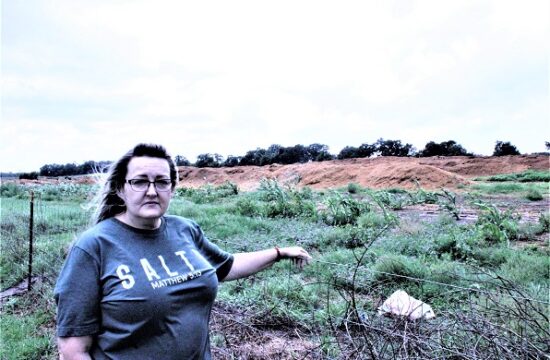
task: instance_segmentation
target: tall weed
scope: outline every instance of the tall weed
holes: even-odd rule
[[[197,204],[211,203],[221,199],[234,196],[239,194],[239,190],[236,184],[228,181],[218,186],[214,186],[210,184],[205,185],[197,189],[189,188],[177,188],[175,194],[178,198],[179,197],[185,198]]]
[[[259,197],[266,203],[263,207],[263,214],[268,217],[296,217],[313,218],[317,215],[315,205],[312,200],[313,195],[311,189],[305,188],[300,191],[289,186],[285,190],[276,180],[263,178],[261,181],[259,191]]]
[[[348,195],[344,195],[338,192],[334,191],[323,201],[325,206],[320,213],[321,217],[326,224],[339,226],[349,224],[355,224],[357,220],[362,213],[370,211],[370,207],[368,204],[355,199]]]
[[[488,204],[479,202],[475,204],[480,210],[477,221],[477,225],[482,237],[489,243],[504,243],[509,246],[511,240],[514,240],[518,238],[519,230],[518,222],[520,217],[509,210],[501,211],[493,204]]]

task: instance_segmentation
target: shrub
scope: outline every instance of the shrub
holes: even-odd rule
[[[407,277],[423,279],[425,276],[425,266],[417,259],[399,255],[385,255],[380,257],[373,268],[374,272],[373,277],[375,281],[379,281],[387,283],[404,283],[412,281],[406,278]]]
[[[264,212],[267,217],[275,217],[279,216],[286,217],[292,217],[296,216],[307,217],[316,217],[316,211],[315,206],[311,199],[313,197],[311,189],[306,187],[301,191],[296,190],[289,187],[287,190],[283,189],[276,180],[263,178],[260,183],[259,193],[260,199],[268,203],[264,207]]]
[[[481,233],[482,237],[489,243],[505,243],[509,244],[509,240],[517,239],[518,235],[518,216],[514,214],[509,210],[500,211],[494,204],[476,203],[480,210],[476,224]]]
[[[324,202],[326,209],[322,210],[321,217],[326,224],[333,225],[338,225],[355,224],[358,217],[365,211],[369,211],[368,205],[352,198],[352,197],[343,195],[337,192],[332,192],[332,194],[327,197]]]
[[[550,230],[550,213],[545,213],[547,214],[540,214],[538,222],[539,222],[540,229],[541,233],[549,232]]]
[[[480,266],[486,267],[496,267],[506,262],[510,256],[512,251],[511,249],[502,247],[481,247],[479,248],[474,248],[471,257],[473,260],[477,261]]]
[[[399,193],[387,191],[378,191],[371,194],[372,199],[381,207],[388,207],[393,210],[401,210],[405,206],[410,203],[410,196],[406,193]]]
[[[356,194],[361,192],[361,187],[359,184],[355,183],[348,183],[347,188],[348,193],[352,194]]]
[[[7,217],[3,214],[0,226],[0,237],[2,238],[0,250],[0,285],[3,290],[13,284],[18,280],[24,276],[26,269],[24,265],[28,256],[28,235],[26,232],[28,225],[28,218],[21,216],[13,216]]]
[[[504,182],[550,182],[550,171],[527,170],[519,173],[505,174],[499,174],[491,176],[485,177],[478,177],[473,180],[479,181]]]
[[[245,197],[238,199],[235,205],[236,212],[242,215],[251,217],[263,214],[262,213],[262,209],[256,201],[249,197]]]
[[[260,182],[259,192],[260,198],[264,201],[277,201],[286,198],[286,194],[284,189],[280,186],[277,180],[264,178]]]
[[[237,185],[231,182],[227,181],[222,184],[218,186],[214,186],[210,184],[205,185],[197,189],[189,188],[180,188],[176,189],[176,196],[184,197],[193,202],[199,204],[210,203],[220,199],[229,197],[237,195],[239,192]]]
[[[517,283],[527,284],[531,282],[538,283],[547,283],[550,276],[550,258],[544,254],[532,253],[528,254],[524,252],[513,252],[508,258],[506,262],[501,265],[501,271],[505,278],[507,278]]]
[[[427,301],[428,298],[430,305],[434,308],[446,308],[450,302],[465,300],[469,294],[465,292],[450,292],[447,286],[428,282],[424,282],[418,290],[412,289],[411,295]],[[426,280],[446,284],[450,284],[460,286],[470,286],[471,283],[462,281],[465,279],[465,270],[462,264],[452,261],[443,261],[427,265]],[[441,296],[444,292],[446,296]]]
[[[518,181],[521,182],[550,182],[550,171],[542,171],[528,170],[524,172],[517,174]]]
[[[471,236],[471,232],[463,232],[451,231],[451,232],[442,234],[435,239],[435,250],[438,254],[446,256],[453,260],[466,260],[472,257],[475,249],[480,246],[479,239],[474,236]]]
[[[530,188],[527,192],[525,196],[526,198],[527,199],[531,201],[538,201],[543,200],[543,196],[538,190],[534,188]]]
[[[62,184],[49,185],[51,184],[34,187],[35,196],[45,201],[69,201],[74,200],[81,201],[89,199],[89,197],[93,195],[92,193],[93,187],[89,185],[79,185],[71,183],[60,183]]]
[[[5,198],[12,197],[19,197],[23,196],[26,192],[23,186],[18,185],[14,183],[5,183],[0,185],[0,196]]]
[[[418,181],[416,179],[415,182],[417,188],[416,192],[412,193],[409,193],[410,200],[412,204],[434,204],[438,203],[439,199],[438,198],[438,193],[429,191],[422,189]]]
[[[31,172],[29,173],[22,173],[19,175],[19,179],[25,179],[34,180],[38,179],[39,173],[37,172]]]
[[[383,214],[372,212],[368,212],[361,215],[357,220],[357,226],[361,228],[368,229],[368,228],[373,229],[380,229],[384,227],[384,226],[388,224],[388,219],[383,216]]]

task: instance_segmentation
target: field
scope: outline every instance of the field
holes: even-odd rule
[[[221,284],[211,323],[212,348],[215,359],[429,359],[546,358],[550,354],[549,305],[549,247],[550,205],[548,156],[541,160],[525,159],[520,167],[511,159],[492,168],[466,164],[472,159],[444,159],[448,168],[434,166],[435,159],[399,168],[383,165],[394,180],[377,181],[372,163],[356,161],[364,170],[353,168],[353,162],[333,164],[340,168],[305,171],[306,166],[272,167],[272,177],[257,170],[255,175],[246,174],[250,167],[222,169],[179,169],[184,181],[175,193],[169,212],[196,220],[211,240],[230,252],[252,251],[265,248],[297,244],[309,250],[315,261],[301,272],[284,261],[249,279]],[[29,218],[29,189],[35,192],[34,223],[33,289],[29,292],[2,298],[0,359],[56,359],[54,335],[55,307],[52,297],[53,284],[71,243],[88,224],[89,212],[84,207],[94,190],[94,185],[44,181],[24,184],[10,183],[1,184],[1,222],[2,250],[0,258],[1,290],[6,290],[25,279],[27,271]],[[415,321],[377,315],[377,307],[398,288],[434,307],[436,319]],[[462,166],[468,174],[449,171]]]

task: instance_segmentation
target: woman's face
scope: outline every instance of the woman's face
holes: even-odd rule
[[[120,220],[128,224],[137,228],[157,228],[160,224],[160,217],[164,215],[168,208],[172,194],[172,188],[171,185],[167,191],[160,191],[152,184],[148,184],[147,189],[140,191],[136,191],[127,181],[130,180],[154,181],[165,180],[170,180],[170,169],[168,161],[166,159],[143,156],[145,157],[133,157],[128,164],[126,181],[119,195],[126,205],[126,211],[116,217]]]

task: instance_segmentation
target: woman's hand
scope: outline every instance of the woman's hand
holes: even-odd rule
[[[312,258],[307,252],[307,251],[300,247],[296,246],[292,247],[279,248],[281,254],[281,258],[286,259],[290,259],[293,263],[296,266],[300,269],[303,269],[303,267],[311,262]]]
[[[93,341],[93,336],[83,336],[81,337],[59,337],[57,338],[60,360],[90,360],[91,358],[89,352],[91,348]]]

